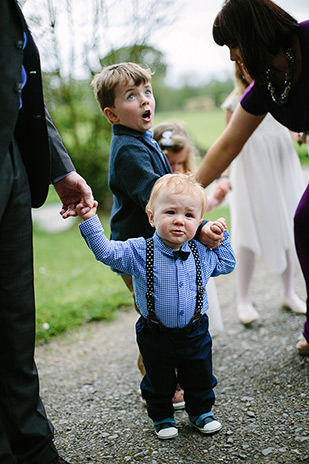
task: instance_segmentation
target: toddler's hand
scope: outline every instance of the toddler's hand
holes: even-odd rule
[[[223,177],[224,178],[220,178],[215,187],[214,194],[214,196],[219,203],[221,203],[224,199],[227,194],[232,188],[231,182],[230,182],[229,178]]]
[[[93,206],[91,208],[88,206],[84,206],[86,205],[82,202],[81,202],[76,206],[76,210],[79,217],[80,217],[84,220],[90,219],[92,217],[96,214],[98,203],[95,199],[93,202]]]
[[[217,202],[217,204],[220,204],[224,199],[227,193],[226,190],[225,190],[220,187],[216,187],[216,188],[213,194],[215,199]]]
[[[219,218],[211,224],[211,231],[216,234],[219,235],[223,234],[223,233],[226,229],[226,220],[223,218]],[[222,242],[224,239],[223,237],[223,239]]]

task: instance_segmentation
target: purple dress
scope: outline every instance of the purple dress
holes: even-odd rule
[[[292,88],[289,95],[288,100],[284,105],[280,106],[273,102],[266,85],[262,85],[257,83],[252,83],[246,90],[241,100],[241,106],[248,112],[255,115],[261,115],[269,113],[282,124],[291,130],[297,132],[309,132],[309,24],[309,20],[299,24],[299,37],[302,59],[302,68],[300,76],[297,82]],[[306,284],[307,296],[307,309],[306,320],[303,333],[306,340],[309,344],[309,185],[303,195],[297,208],[294,218],[294,227],[295,243],[298,256]]]

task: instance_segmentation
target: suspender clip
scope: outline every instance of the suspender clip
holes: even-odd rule
[[[205,290],[203,286],[199,286],[198,285],[197,290],[200,295],[203,295],[205,292]]]

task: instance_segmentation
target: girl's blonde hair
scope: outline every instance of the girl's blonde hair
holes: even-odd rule
[[[158,179],[154,185],[148,202],[145,209],[147,213],[149,211],[154,211],[156,201],[157,201],[159,194],[163,192],[171,195],[175,194],[185,194],[190,196],[199,197],[201,204],[201,218],[206,211],[207,207],[207,200],[205,191],[201,185],[196,179],[192,173],[187,172],[185,173],[181,173],[167,174]]]
[[[167,157],[169,152],[177,153],[181,151],[186,148],[188,148],[188,155],[184,163],[184,172],[189,171],[195,173],[195,148],[193,143],[190,137],[186,131],[183,126],[175,122],[168,121],[162,123],[155,127],[153,133],[153,137],[157,142],[163,152]]]

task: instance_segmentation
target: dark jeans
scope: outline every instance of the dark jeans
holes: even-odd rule
[[[306,320],[305,322],[303,335],[309,344],[309,184],[300,201],[295,214],[294,221],[294,227],[295,241],[296,249],[299,261],[301,266],[305,281],[306,286],[307,298],[306,302],[307,306]]]
[[[10,151],[0,162],[0,324],[0,464],[47,464],[58,454],[52,442],[53,436],[53,428],[46,416],[44,408],[39,396],[39,386],[38,375],[34,359],[35,327],[35,311],[33,281],[33,261],[32,238],[31,203],[28,178],[17,146],[13,143]]]
[[[168,329],[164,332],[157,328],[148,326],[145,318],[140,317],[136,324],[136,333],[138,346],[143,357],[146,373],[141,383],[142,394],[147,403],[148,416],[155,421],[174,416],[174,409],[172,403],[172,398],[175,392],[177,381],[175,369],[177,369],[178,380],[183,391],[186,404],[186,410],[189,415],[198,415],[210,411],[215,399],[213,389],[217,383],[215,378],[212,374],[212,356],[211,352],[212,342],[208,329],[208,318],[205,314],[199,323],[193,325],[192,331]]]

